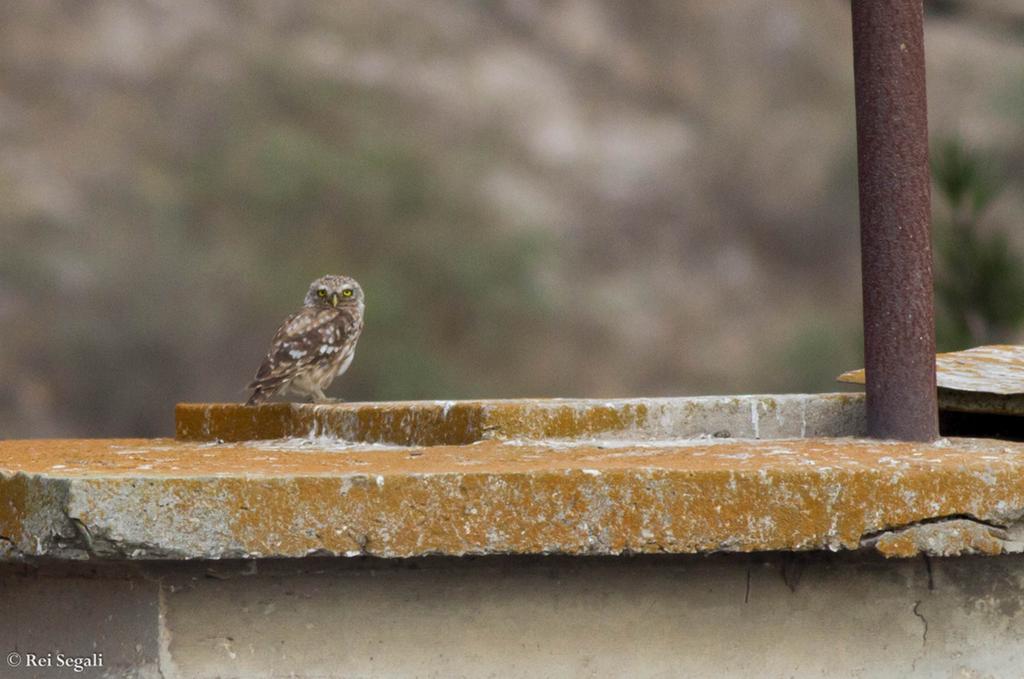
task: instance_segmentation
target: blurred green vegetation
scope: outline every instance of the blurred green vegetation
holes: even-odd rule
[[[784,369],[775,378],[776,384],[771,385],[772,391],[809,393],[835,391],[844,387],[836,382],[837,375],[863,365],[863,335],[859,317],[834,314],[820,314],[801,318],[794,326],[788,339],[776,353],[770,363]]]
[[[945,215],[934,219],[936,271],[937,344],[940,351],[956,350],[984,344],[1002,343],[1012,340],[1024,321],[1024,258],[1008,229],[997,223],[986,224],[985,218],[993,202],[1004,188],[1004,183],[991,157],[966,145],[960,138],[943,139],[932,154],[932,172],[936,193],[946,208]]]

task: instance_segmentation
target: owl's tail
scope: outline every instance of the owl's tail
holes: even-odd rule
[[[265,402],[275,395],[285,384],[287,381],[279,376],[268,376],[262,378],[258,377],[246,387],[253,390],[253,391],[246,404],[250,406],[259,404]]]

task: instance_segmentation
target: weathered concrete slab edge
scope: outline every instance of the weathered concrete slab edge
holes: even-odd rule
[[[409,445],[463,445],[486,439],[576,439],[594,437],[632,439],[689,438],[712,436],[762,439],[825,436],[859,436],[864,434],[864,405],[862,393],[755,395],[601,400],[587,399],[533,399],[477,401],[438,401],[359,403],[323,405],[279,403],[250,407],[239,404],[179,404],[176,409],[176,436],[179,440],[228,442],[296,437],[328,437],[363,442]]]
[[[26,557],[136,559],[248,559],[318,555],[399,557],[484,554],[545,554],[594,555],[875,549],[889,556],[1014,553],[1022,550],[1024,503],[1024,445],[963,439],[934,446],[847,440],[818,440],[710,442],[679,447],[632,446],[554,448],[542,455],[538,446],[492,442],[475,446],[340,453],[290,453],[273,448],[276,457],[295,457],[306,471],[280,473],[255,463],[251,472],[231,472],[213,456],[205,474],[152,470],[153,464],[133,460],[134,470],[0,474],[0,558]],[[191,454],[234,457],[238,451],[182,443],[158,448],[149,458],[184,464]],[[332,472],[321,464],[345,465]]]

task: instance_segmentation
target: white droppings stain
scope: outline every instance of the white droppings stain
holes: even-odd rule
[[[720,454],[714,456],[720,459],[728,459],[745,460],[753,458],[753,454],[748,452],[741,452],[743,453]]]
[[[377,475],[375,480],[378,487],[381,488],[384,486],[385,480],[383,475]]]
[[[232,661],[237,658],[237,654],[232,650],[230,642],[225,639],[221,641],[218,645],[224,649]]]
[[[581,469],[582,473],[591,476],[600,476],[601,474],[602,473],[598,470],[594,469]]]
[[[310,436],[308,437],[295,437],[283,439],[252,441],[242,442],[237,444],[255,450],[271,452],[299,452],[308,453],[335,452],[366,452],[408,450],[411,448],[392,444],[355,442],[331,436]]]
[[[662,448],[670,449],[687,448],[705,448],[710,446],[729,445],[745,441],[753,442],[753,439],[728,438],[716,438],[708,436],[694,438],[652,439],[606,438],[546,439],[541,441],[533,439],[507,439],[501,440],[502,445],[521,447],[536,447],[543,450],[569,450],[577,448],[622,449],[637,449],[636,455],[648,454],[640,449],[652,450]]]

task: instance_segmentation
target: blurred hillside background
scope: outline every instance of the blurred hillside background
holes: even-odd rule
[[[352,370],[330,390],[347,400],[535,396],[615,396],[833,390],[835,374],[861,364],[859,251],[850,21],[846,1],[378,0],[276,2],[188,0],[34,0],[0,5],[0,436],[168,434],[177,401],[239,401],[282,317],[298,307],[310,280],[330,271],[357,276],[368,294],[367,326]],[[1020,339],[1018,259],[1024,240],[1024,1],[944,0],[925,3],[931,129],[937,152],[935,210],[943,348],[979,341]]]

